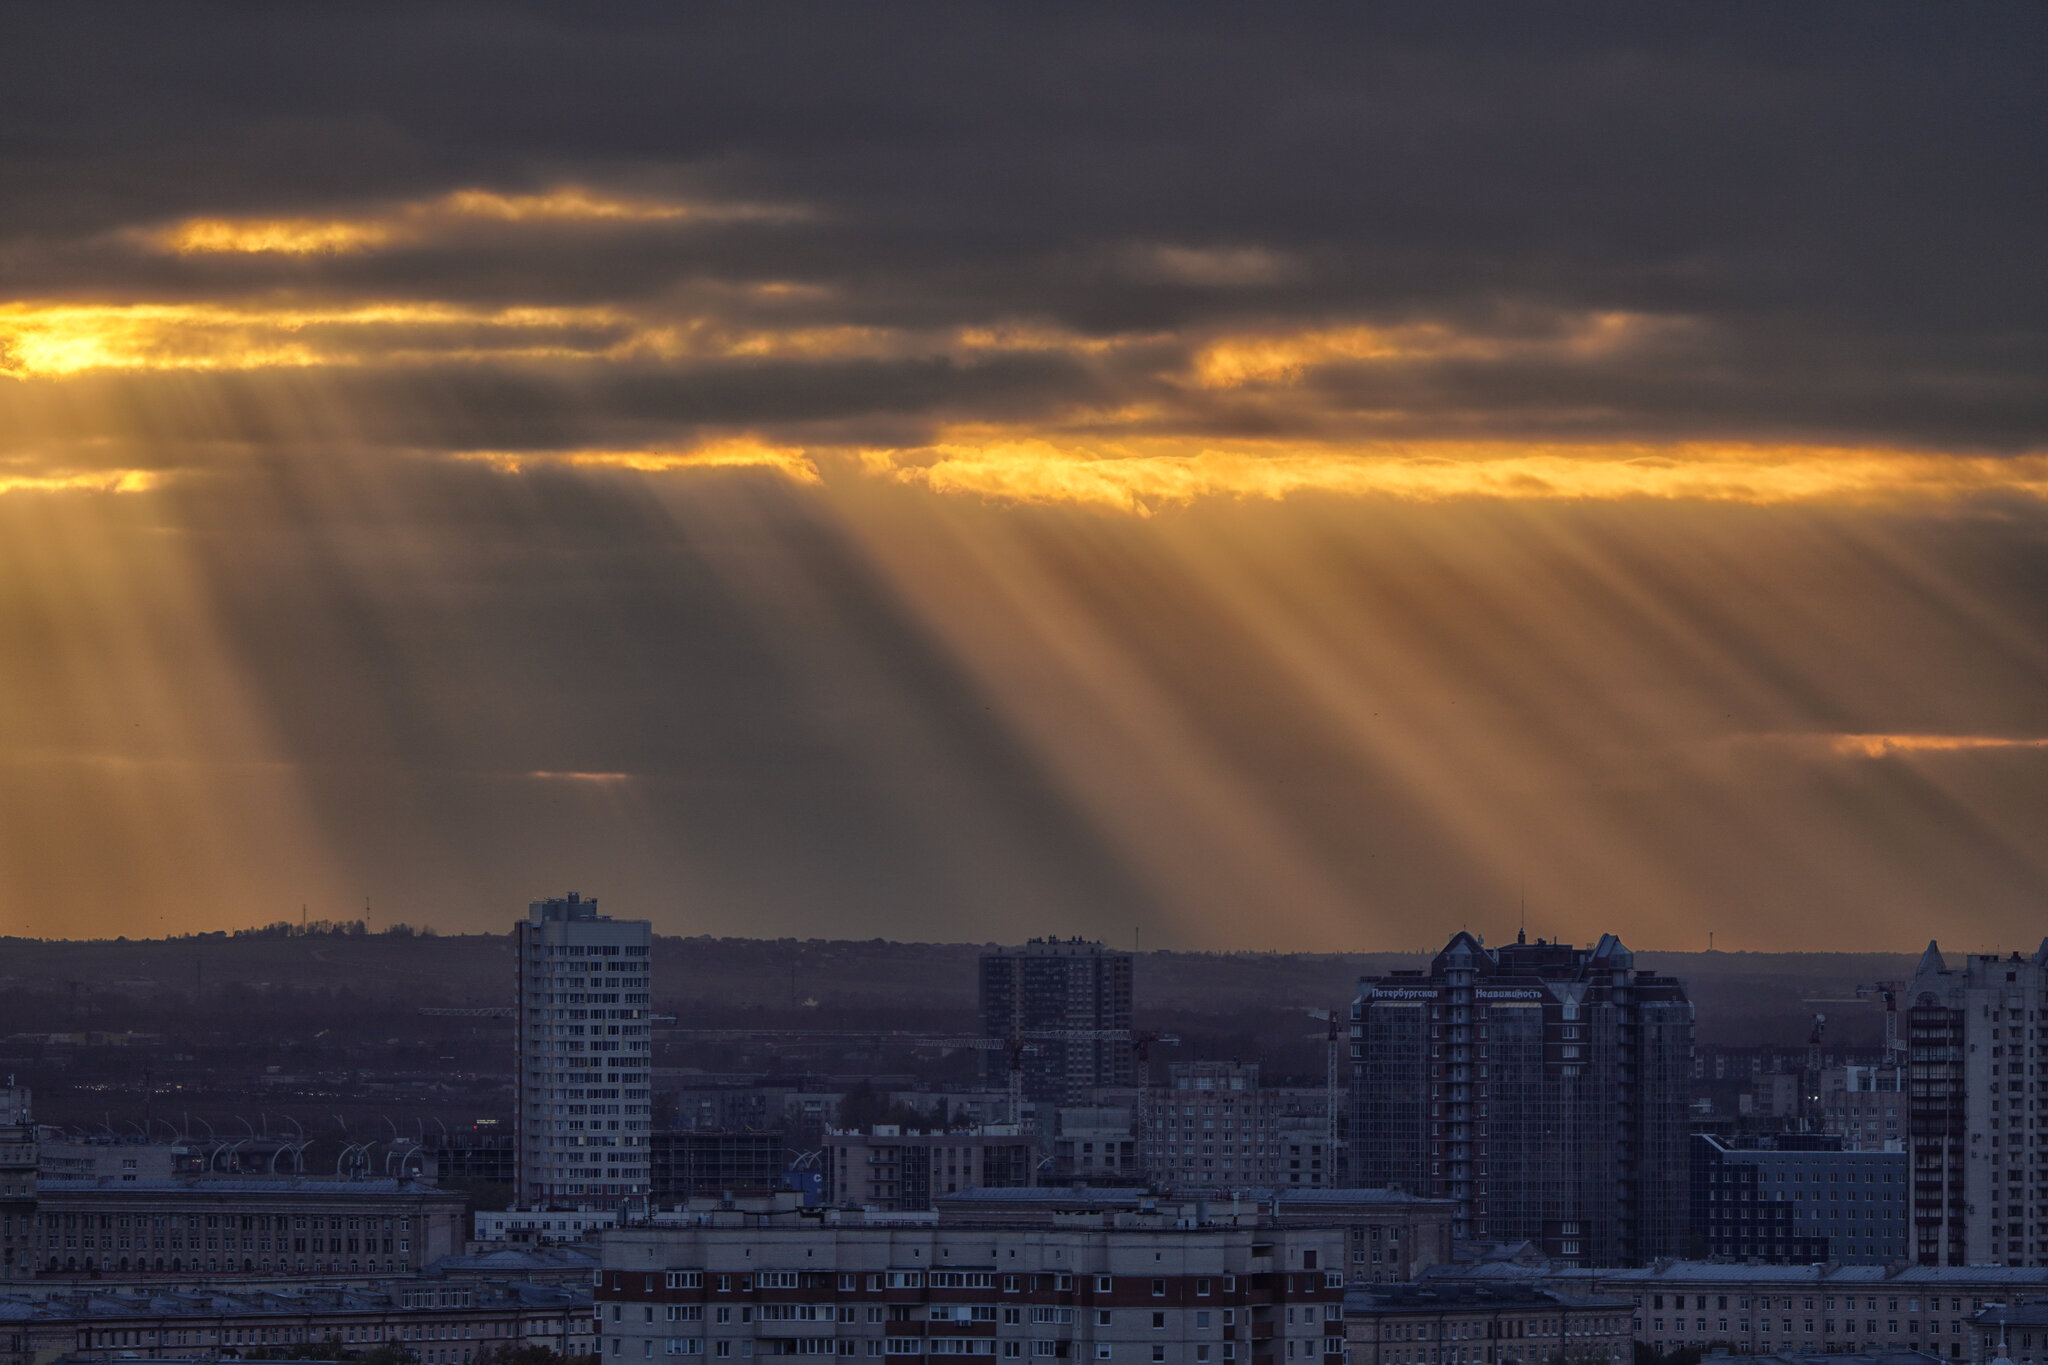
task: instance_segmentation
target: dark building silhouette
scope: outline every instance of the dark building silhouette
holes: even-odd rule
[[[980,957],[979,999],[983,1038],[1023,1043],[1014,1060],[1022,1065],[1024,1098],[1033,1104],[1070,1103],[1092,1087],[1132,1085],[1134,1073],[1132,1026],[1132,953],[1114,951],[1092,940],[1032,939],[1021,948],[999,948]],[[985,1053],[989,1085],[1007,1086],[1013,1058],[1005,1048]]]
[[[1625,1265],[1683,1252],[1688,1218],[1687,1113],[1694,1012],[1680,981],[1634,968],[1633,954],[1610,934],[1591,949],[1522,939],[1493,951],[1460,931],[1427,969],[1362,979],[1352,1012],[1352,1178],[1360,1186],[1387,1186],[1455,1201],[1457,1236],[1538,1243],[1554,1259],[1585,1265]]]

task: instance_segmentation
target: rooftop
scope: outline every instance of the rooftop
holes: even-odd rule
[[[590,1288],[516,1282],[474,1285],[465,1307],[405,1306],[404,1293],[414,1282],[407,1281],[388,1289],[330,1287],[220,1291],[149,1291],[86,1290],[40,1294],[17,1293],[0,1295],[0,1322],[66,1321],[87,1318],[113,1319],[328,1314],[355,1312],[463,1312],[479,1307],[510,1306],[583,1310],[591,1300]]]
[[[1531,1285],[1478,1286],[1402,1284],[1359,1286],[1347,1290],[1344,1304],[1347,1315],[1361,1315],[1478,1310],[1520,1306],[1578,1310],[1627,1310],[1633,1307],[1631,1300],[1608,1297],[1573,1297]]]
[[[445,1190],[431,1182],[413,1179],[286,1176],[262,1178],[218,1178],[201,1175],[185,1178],[126,1180],[113,1175],[89,1178],[44,1176],[36,1181],[40,1192],[50,1194],[104,1191],[125,1194],[242,1194],[307,1195],[358,1197],[434,1194],[452,1198],[465,1198],[459,1191]]]

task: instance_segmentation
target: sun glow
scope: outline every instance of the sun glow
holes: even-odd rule
[[[13,474],[0,467],[0,496],[17,493],[45,493],[90,492],[123,494],[143,492],[159,486],[164,477],[156,471],[129,469],[105,470],[65,473]]]
[[[511,307],[492,309],[428,303],[366,303],[352,306],[183,304],[17,304],[0,305],[0,373],[20,378],[58,378],[97,370],[222,370],[342,366],[438,359],[605,356],[618,354],[641,340],[629,319],[610,308]]]

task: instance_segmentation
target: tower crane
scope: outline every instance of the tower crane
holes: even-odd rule
[[[1304,1012],[1310,1017],[1327,1023],[1326,1050],[1326,1133],[1325,1148],[1333,1175],[1337,1168],[1341,1148],[1339,1106],[1341,1041],[1343,1034],[1343,1022],[1348,1016],[1344,1010],[1309,1008]]]

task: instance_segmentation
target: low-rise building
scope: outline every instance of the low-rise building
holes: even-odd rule
[[[1342,1266],[1351,1282],[1402,1282],[1452,1258],[1450,1227],[1455,1211],[1454,1201],[1419,1197],[1392,1190],[1318,1189],[1249,1189],[1225,1198],[1198,1191],[1151,1192],[1123,1187],[1068,1186],[964,1191],[935,1200],[941,1225],[1008,1224],[1054,1225],[1077,1216],[1142,1213],[1198,1221],[1252,1217],[1279,1225],[1341,1229],[1347,1246]]]
[[[226,1178],[127,1182],[116,1179],[40,1180],[25,1247],[37,1278],[87,1277],[253,1278],[287,1275],[386,1275],[411,1273],[464,1247],[466,1196],[412,1179]]]
[[[1903,1350],[1880,1350],[1866,1352],[1819,1354],[1776,1352],[1770,1354],[1741,1357],[1740,1365],[1938,1365],[1939,1359],[1924,1352]],[[1735,1357],[1723,1352],[1714,1352],[1705,1357],[1706,1361],[1719,1365],[1735,1365]]]
[[[156,1288],[70,1289],[46,1295],[0,1294],[0,1365],[28,1365],[62,1356],[80,1360],[179,1359],[199,1353],[245,1357],[331,1342],[353,1354],[382,1344],[396,1345],[425,1365],[465,1365],[491,1347],[545,1346],[567,1355],[589,1354],[593,1346],[590,1287],[421,1280],[374,1288],[295,1287],[169,1292]]]
[[[1909,1252],[1909,1166],[1905,1150],[1844,1150],[1841,1137],[1816,1134],[1734,1137],[1695,1133],[1692,1139],[1692,1230],[1713,1257],[1800,1265],[1831,1260],[1847,1264],[1886,1265],[1906,1260]]]
[[[597,1305],[606,1359],[820,1355],[899,1360],[931,1356],[1122,1362],[1126,1365],[1273,1365],[1341,1362],[1343,1349],[1342,1230],[1270,1226],[1253,1219],[1200,1221],[1156,1213],[1081,1215],[1059,1226],[957,1226],[870,1222],[861,1214],[841,1210],[752,1212],[709,1210],[691,1223],[622,1228],[605,1234]]]
[[[825,1139],[826,1202],[843,1207],[905,1212],[931,1210],[935,1197],[975,1188],[1023,1187],[1034,1184],[1037,1155],[1032,1140],[1015,1125],[987,1125],[963,1130],[934,1132],[907,1131],[896,1125],[877,1124],[866,1130],[832,1130]]]
[[[1680,1260],[1640,1268],[1608,1270],[1507,1262],[1441,1265],[1423,1275],[1425,1284],[1531,1284],[1572,1295],[1622,1297],[1634,1303],[1633,1329],[1638,1340],[1659,1351],[1724,1349],[1746,1355],[1921,1351],[1953,1361],[1970,1358],[1974,1315],[1984,1308],[2048,1296],[2048,1268],[1726,1264]]]
[[[1452,1229],[1457,1207],[1454,1200],[1423,1197],[1389,1189],[1288,1189],[1252,1192],[1252,1197],[1267,1202],[1272,1218],[1283,1224],[1334,1224],[1345,1229],[1347,1237],[1347,1277],[1351,1282],[1386,1283],[1410,1281],[1431,1267],[1452,1259]]]
[[[1621,1365],[1633,1356],[1632,1305],[1627,1299],[1607,1297],[1576,1298],[1532,1286],[1454,1286],[1381,1285],[1351,1289],[1344,1304],[1350,1365],[1548,1365],[1559,1360],[1574,1365]]]
[[[1973,1340],[1968,1358],[1976,1363],[2004,1359],[2019,1365],[2041,1365],[2048,1360],[2048,1299],[2034,1299],[2009,1305],[1993,1305],[1974,1315],[1970,1322]]]
[[[478,1212],[475,1216],[475,1241],[480,1244],[510,1243],[544,1245],[580,1242],[618,1223],[618,1213],[607,1210],[498,1210]]]

